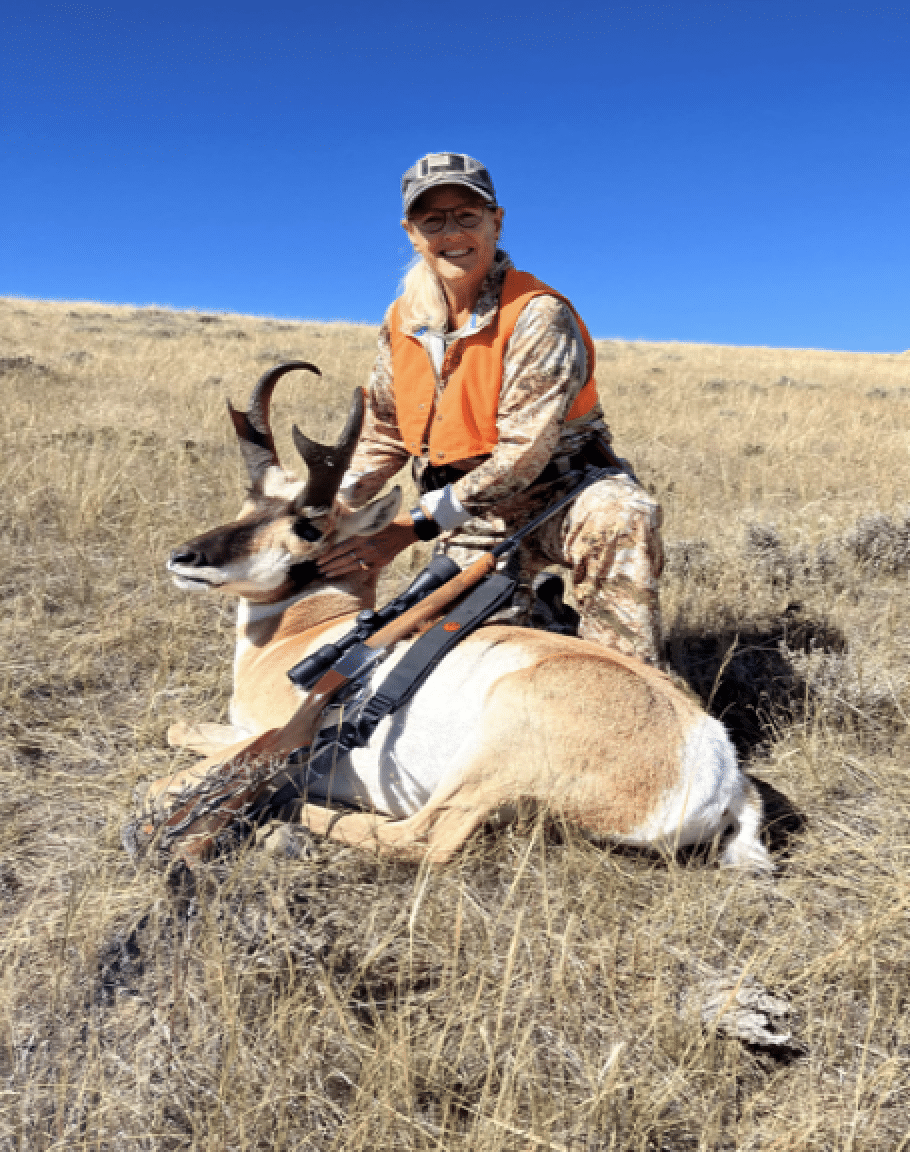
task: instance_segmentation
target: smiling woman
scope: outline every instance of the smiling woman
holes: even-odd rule
[[[350,538],[323,555],[320,568],[330,578],[385,564],[415,540],[438,539],[437,550],[466,565],[497,545],[577,483],[586,468],[616,464],[594,381],[595,349],[584,324],[567,299],[526,272],[518,271],[498,244],[504,217],[488,170],[464,154],[441,153],[424,156],[402,177],[403,226],[417,254],[400,298],[389,308],[380,332],[378,356],[368,385],[365,429],[339,493],[351,508],[362,507],[409,461],[421,494],[420,503],[370,539]],[[509,617],[515,624],[530,624],[534,582],[548,565],[569,569],[581,617],[580,635],[654,664],[660,659],[660,622],[657,584],[663,564],[659,508],[626,466],[593,486],[524,542],[519,558],[523,586]]]
[[[450,301],[457,329],[469,321],[482,284],[494,260],[504,214],[502,208],[484,202],[478,193],[455,186],[443,186],[423,193],[403,224],[419,258],[411,273],[423,288],[421,303],[432,303],[434,311],[424,319],[435,321],[435,328],[446,329]],[[416,283],[410,294],[404,293],[409,303],[417,304]]]

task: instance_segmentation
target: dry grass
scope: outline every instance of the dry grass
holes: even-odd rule
[[[702,859],[670,861],[597,849],[543,826],[480,837],[453,866],[431,872],[383,864],[340,846],[304,842],[296,860],[254,851],[213,866],[192,902],[168,891],[159,875],[132,870],[117,841],[135,783],[172,763],[162,735],[173,718],[217,719],[229,691],[230,607],[173,591],[161,566],[170,546],[235,512],[244,478],[223,409],[274,359],[309,357],[325,372],[281,388],[274,421],[287,459],[292,418],[316,435],[337,425],[352,387],[366,377],[375,334],[368,328],[107,307],[0,300],[4,564],[0,700],[4,729],[0,834],[0,1149],[41,1150],[463,1149],[490,1150],[884,1149],[910,1148],[910,1018],[908,1014],[910,651],[910,357],[610,342],[600,345],[600,388],[620,447],[664,502],[669,560],[665,600],[671,662],[727,721],[769,800],[780,875],[769,883],[719,872]],[[754,1049],[699,1021],[697,991],[711,975],[748,973],[791,1004],[796,1048]]]

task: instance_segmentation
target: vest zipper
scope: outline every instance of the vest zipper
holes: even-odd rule
[[[433,356],[424,342],[420,340],[421,345],[429,361],[434,378],[434,393],[425,424],[421,445],[421,456],[430,461],[429,439],[431,434],[432,423],[434,419],[441,388],[441,376],[437,371]],[[443,365],[449,348],[445,346],[443,354]]]

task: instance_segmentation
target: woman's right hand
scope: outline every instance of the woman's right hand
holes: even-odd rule
[[[369,537],[358,536],[349,538],[334,546],[321,556],[317,562],[320,572],[328,578],[336,578],[370,570],[381,570],[391,563],[398,554],[417,541],[411,516],[404,511],[384,529]]]

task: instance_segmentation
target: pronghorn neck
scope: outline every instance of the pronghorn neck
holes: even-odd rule
[[[252,646],[258,648],[315,630],[319,630],[331,622],[345,616],[351,616],[374,605],[368,591],[362,587],[355,589],[339,584],[324,587],[315,592],[302,593],[274,603],[260,604],[241,599],[237,615],[237,633],[238,653]]]

